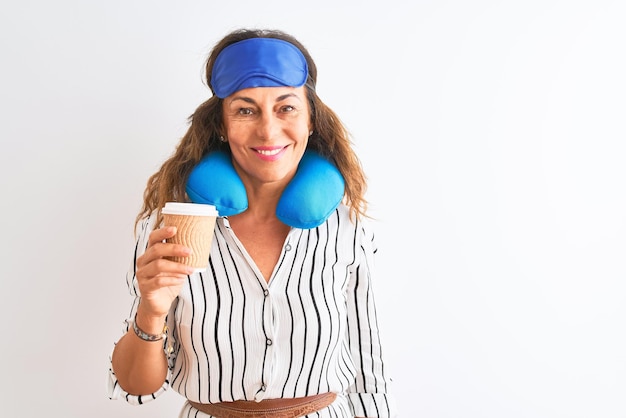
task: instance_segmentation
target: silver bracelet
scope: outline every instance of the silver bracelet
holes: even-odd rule
[[[162,340],[166,335],[167,329],[167,325],[165,325],[161,334],[149,334],[145,332],[139,328],[136,322],[136,313],[135,317],[132,322],[132,326],[135,333],[139,338],[145,341],[151,342],[158,341]]]

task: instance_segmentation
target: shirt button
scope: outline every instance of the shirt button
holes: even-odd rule
[[[271,339],[267,339],[266,342],[266,343],[268,346],[272,345],[272,341]]]
[[[268,296],[269,294],[269,290],[265,289],[264,292],[264,296]]]
[[[289,243],[287,245],[286,243],[285,249],[286,251],[290,251],[292,247],[291,246]]]
[[[261,387],[261,391],[265,391],[266,389],[266,385],[262,385]]]

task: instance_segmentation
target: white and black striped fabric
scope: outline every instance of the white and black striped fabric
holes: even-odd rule
[[[292,228],[285,242],[281,255],[268,284],[231,229],[227,218],[218,218],[207,271],[190,276],[168,315],[169,337],[165,344],[175,348],[169,356],[170,370],[166,382],[158,392],[142,396],[129,395],[119,386],[113,371],[109,370],[109,398],[123,398],[134,405],[153,400],[170,387],[189,400],[202,403],[224,402],[238,400],[261,400],[266,398],[301,397],[327,392],[341,394],[331,406],[310,416],[319,417],[394,417],[396,412],[389,391],[390,382],[384,366],[372,286],[376,248],[372,231],[366,223],[350,221],[348,209],[342,205],[319,227],[307,230]],[[146,249],[149,234],[154,227],[154,216],[139,224],[135,255],[127,279],[130,291],[134,298],[128,319],[133,318],[140,297],[134,274],[135,259]],[[186,404],[180,416],[206,416]]]

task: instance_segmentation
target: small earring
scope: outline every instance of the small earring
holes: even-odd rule
[[[311,137],[313,135],[313,131],[312,129],[309,133],[309,137]]]
[[[220,141],[225,143],[226,142],[228,141],[223,137],[225,136],[220,135],[219,138]]]

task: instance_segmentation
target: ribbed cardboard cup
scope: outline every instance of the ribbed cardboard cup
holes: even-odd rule
[[[193,252],[190,256],[184,257],[167,257],[168,259],[188,265],[194,268],[196,272],[205,271],[208,265],[209,255],[213,238],[215,222],[218,215],[215,205],[175,202],[167,202],[162,210],[163,220],[164,226],[175,226],[178,232],[171,238],[165,241],[172,243],[180,244],[191,248]]]

